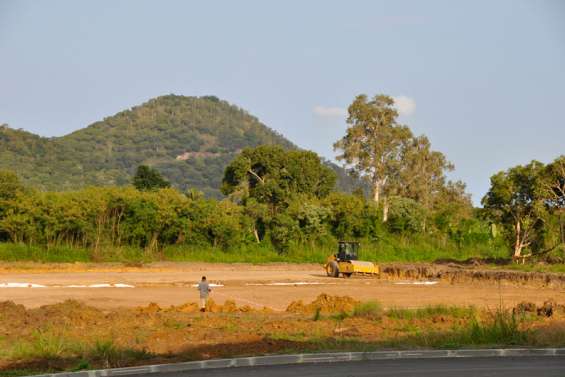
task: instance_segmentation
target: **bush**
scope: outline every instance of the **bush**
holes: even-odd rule
[[[422,206],[417,202],[409,198],[393,197],[390,201],[389,217],[387,222],[389,230],[394,233],[405,233],[414,232],[418,233],[423,231],[425,218],[425,212]]]

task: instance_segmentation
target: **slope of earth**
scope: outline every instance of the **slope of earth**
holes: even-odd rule
[[[45,138],[23,131],[0,125],[0,168],[17,171],[25,183],[45,190],[69,190],[91,185],[100,186],[129,184],[137,166],[145,164],[156,168],[179,189],[196,188],[203,191],[207,196],[220,197],[219,188],[225,167],[241,149],[266,144],[275,144],[287,148],[297,148],[294,144],[262,123],[244,110],[212,96],[194,97],[168,95],[152,99],[143,104],[124,111],[65,136],[53,138]],[[338,188],[348,191],[353,190],[354,183],[339,167],[328,163],[338,174]]]

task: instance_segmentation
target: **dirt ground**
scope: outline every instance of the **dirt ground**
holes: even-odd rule
[[[510,307],[524,301],[532,302],[541,305],[544,301],[565,302],[565,288],[472,282],[453,284],[445,281],[391,280],[368,278],[330,278],[326,276],[321,266],[313,264],[272,264],[268,265],[181,263],[157,263],[146,266],[127,266],[116,264],[95,265],[91,264],[46,265],[38,264],[0,264],[0,287],[15,283],[43,285],[38,288],[0,288],[0,301],[12,301],[32,309],[42,305],[59,303],[67,299],[75,299],[101,309],[143,306],[153,302],[163,307],[197,301],[198,291],[191,286],[198,282],[202,275],[206,275],[211,283],[221,285],[213,288],[211,297],[220,304],[232,299],[238,305],[248,305],[255,308],[266,307],[276,311],[283,311],[292,301],[301,300],[309,303],[321,293],[351,297],[359,301],[379,300],[385,308],[413,308],[439,304],[495,308],[501,304]],[[102,288],[84,287],[98,284],[125,284],[135,288]]]

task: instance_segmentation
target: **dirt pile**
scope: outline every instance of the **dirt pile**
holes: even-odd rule
[[[348,296],[332,296],[322,293],[312,302],[308,304],[304,304],[301,300],[291,302],[285,311],[292,313],[314,313],[318,311],[323,314],[327,314],[345,312],[351,312],[359,302]]]
[[[459,283],[486,284],[490,285],[497,284],[556,288],[565,288],[565,274],[551,273],[483,269],[479,270],[469,267],[453,264],[446,265],[428,264],[385,264],[381,266],[381,278],[392,280],[412,280],[429,279],[445,281],[452,284]]]
[[[536,314],[537,316],[550,317],[555,315],[560,316],[565,316],[565,305],[559,304],[555,302],[551,301],[545,301],[542,305],[536,306],[536,303],[526,302],[522,302],[517,305],[513,308],[513,313],[518,314],[523,314],[527,313]]]
[[[222,304],[217,304],[213,299],[209,299],[207,303],[207,312],[218,313],[226,313],[249,312],[271,312],[268,308],[257,309],[253,308],[248,305],[237,306],[234,300],[227,300]],[[172,306],[164,311],[171,312],[194,313],[199,311],[199,305],[191,302],[186,303],[178,306]]]
[[[33,321],[49,323],[51,325],[64,325],[78,327],[84,326],[88,324],[95,323],[106,315],[100,310],[94,307],[88,306],[81,302],[74,300],[67,300],[62,303],[42,306],[36,309],[31,309],[27,311]]]

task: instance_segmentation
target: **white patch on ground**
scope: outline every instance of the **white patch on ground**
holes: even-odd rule
[[[400,282],[396,282],[393,284],[402,285],[434,285],[438,283],[438,281],[402,281]]]
[[[334,283],[312,282],[273,282],[271,283],[247,283],[244,285],[249,286],[292,286],[311,285],[333,285],[338,283]]]
[[[134,286],[132,285],[124,284],[120,283],[112,284],[105,283],[101,284],[92,284],[87,287],[90,288],[134,288]]]
[[[127,284],[120,283],[112,284],[105,283],[101,284],[81,285],[50,285],[52,286],[30,283],[19,283],[9,282],[7,283],[0,283],[0,288],[135,288],[135,286]]]
[[[0,288],[45,288],[46,286],[38,284],[28,283],[23,283],[10,282],[6,283],[0,283]]]
[[[222,284],[209,283],[209,287],[224,287],[224,285]],[[198,287],[198,284],[193,284],[192,287]]]
[[[120,283],[115,284],[113,286],[117,288],[136,288],[132,285]]]

